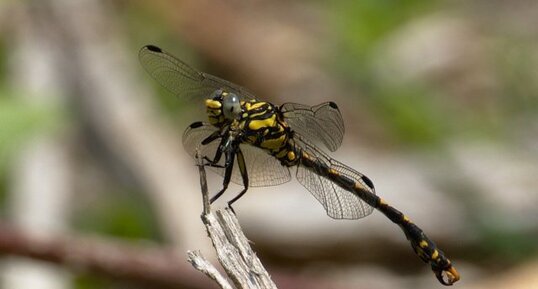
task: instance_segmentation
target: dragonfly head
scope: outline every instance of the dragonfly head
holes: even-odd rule
[[[217,125],[222,124],[226,122],[240,119],[242,112],[242,110],[239,97],[236,94],[222,90],[223,89],[219,89],[214,91],[210,97],[205,102],[210,123]]]

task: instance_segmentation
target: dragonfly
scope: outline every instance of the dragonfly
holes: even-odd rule
[[[207,122],[195,121],[185,130],[182,140],[186,151],[194,157],[198,154],[203,155],[204,165],[223,176],[223,186],[210,200],[211,204],[226,191],[230,182],[242,185],[242,190],[226,204],[233,211],[232,204],[242,197],[250,187],[271,186],[282,184],[291,180],[290,169],[295,168],[296,179],[321,203],[329,216],[335,219],[358,219],[368,216],[376,209],[401,228],[417,256],[430,266],[437,279],[444,285],[451,285],[460,279],[460,275],[451,262],[429,237],[408,217],[377,195],[372,181],[366,176],[332,158],[319,147],[323,146],[333,153],[340,147],[344,134],[344,124],[338,106],[332,101],[313,106],[294,103],[285,103],[279,106],[260,100],[245,88],[223,79],[197,70],[157,46],[147,45],[140,49],[139,60],[146,71],[161,85],[180,98],[188,100],[204,101],[207,114]]]

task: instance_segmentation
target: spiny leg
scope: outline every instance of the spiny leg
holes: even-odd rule
[[[237,154],[237,159],[240,172],[242,177],[244,188],[239,194],[232,199],[232,200],[228,201],[228,206],[235,215],[235,212],[232,206],[233,203],[239,199],[247,192],[249,185],[248,173],[246,167],[245,160],[242,152],[239,148]]]
[[[204,145],[206,145],[212,142],[218,138],[223,136],[222,135],[220,131],[216,131],[214,132],[203,140],[202,140],[201,144]]]
[[[228,186],[231,180],[232,170],[233,172],[233,166],[235,154],[233,150],[229,150],[225,152],[225,171],[223,183],[223,188],[214,196],[210,199],[210,204],[211,204],[215,201],[224,193]]]
[[[217,149],[213,158],[213,160],[210,159],[206,156],[204,156],[204,160],[208,161],[207,165],[215,167],[220,167],[217,164],[220,160],[222,156],[224,144],[226,140],[225,138],[222,138]],[[208,140],[210,140],[208,143],[215,140],[217,138],[212,138],[212,137],[214,134],[210,136],[203,141],[202,140],[202,144]]]
[[[207,161],[203,165],[218,168],[225,168],[225,165],[219,165],[218,163],[220,160],[222,156],[223,149],[225,141],[225,138],[222,138],[218,148],[215,152],[215,154],[212,160],[207,156],[203,156],[203,160]],[[219,137],[221,137],[220,132],[215,132],[202,141],[202,145],[206,145],[212,142],[218,138]]]

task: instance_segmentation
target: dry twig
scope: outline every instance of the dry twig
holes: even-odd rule
[[[210,207],[206,179],[205,168],[200,158],[198,163],[204,206],[204,210],[201,217],[209,236],[216,251],[219,262],[225,270],[228,276],[237,288],[246,289],[258,288],[263,289],[272,288],[276,289],[276,286],[250,246],[248,240],[243,233],[235,215],[230,209],[218,210],[214,214],[210,212]],[[195,268],[205,273],[210,271],[215,268],[207,262],[203,263],[201,262],[195,263],[191,261]],[[222,284],[214,278],[209,276],[214,280],[223,288],[232,288],[227,284]],[[208,267],[200,267],[196,265],[206,264]]]

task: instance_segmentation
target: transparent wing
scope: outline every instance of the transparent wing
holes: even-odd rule
[[[365,217],[372,213],[373,208],[353,193],[346,190],[322,175],[325,174],[322,169],[319,174],[299,163],[296,175],[298,181],[309,191],[313,194],[316,199],[321,203],[330,217],[337,219],[357,219]],[[331,158],[310,143],[309,143],[299,136],[296,136],[296,142],[309,156],[320,163],[320,168],[330,169],[337,171],[340,175],[345,177],[354,182],[361,182],[367,188],[369,188],[370,193],[375,194],[375,190],[370,180],[362,174]]]
[[[281,165],[279,161],[273,156],[267,153],[261,149],[247,144],[241,144],[240,148],[244,155],[249,181],[251,187],[269,186],[278,185],[287,182],[292,178],[288,168]],[[206,145],[201,145],[202,141],[218,129],[209,124],[197,122],[190,125],[183,134],[183,143],[184,147],[191,156],[195,157],[196,150],[198,149],[202,156],[206,156],[212,160],[218,148],[220,139],[218,139]],[[243,181],[237,164],[237,160],[235,160],[231,181],[236,184],[243,185]],[[224,177],[224,168],[208,167],[213,171]],[[220,160],[219,165],[224,165],[224,155]]]
[[[293,103],[285,103],[280,108],[286,122],[292,129],[300,134],[307,139],[315,143],[322,143],[331,151],[336,151],[341,145],[344,134],[344,125],[343,120],[337,105],[333,102],[327,102],[311,107],[306,105]]]
[[[179,97],[187,99],[200,98],[208,98],[216,89],[223,89],[236,94],[242,99],[246,100],[255,98],[252,94],[242,87],[212,75],[198,71],[188,65],[160,48],[152,45],[147,45],[142,48],[139,53],[139,59],[142,65],[148,73],[164,87]]]
[[[285,183],[291,180],[291,175],[288,167],[283,166],[276,158],[263,150],[254,146],[246,144],[241,144],[240,147],[244,155],[249,179],[249,184],[253,187],[279,185]],[[242,184],[242,180],[238,169],[234,170],[234,176],[236,179],[235,183],[239,183]],[[234,168],[238,167],[236,163]]]
[[[217,148],[219,144],[219,140],[215,140],[215,141],[205,146],[200,143],[205,139],[213,133],[218,131],[217,128],[209,124],[201,122],[194,122],[184,131],[182,139],[184,149],[195,159],[197,149],[202,156],[206,156],[211,159],[214,157]]]

